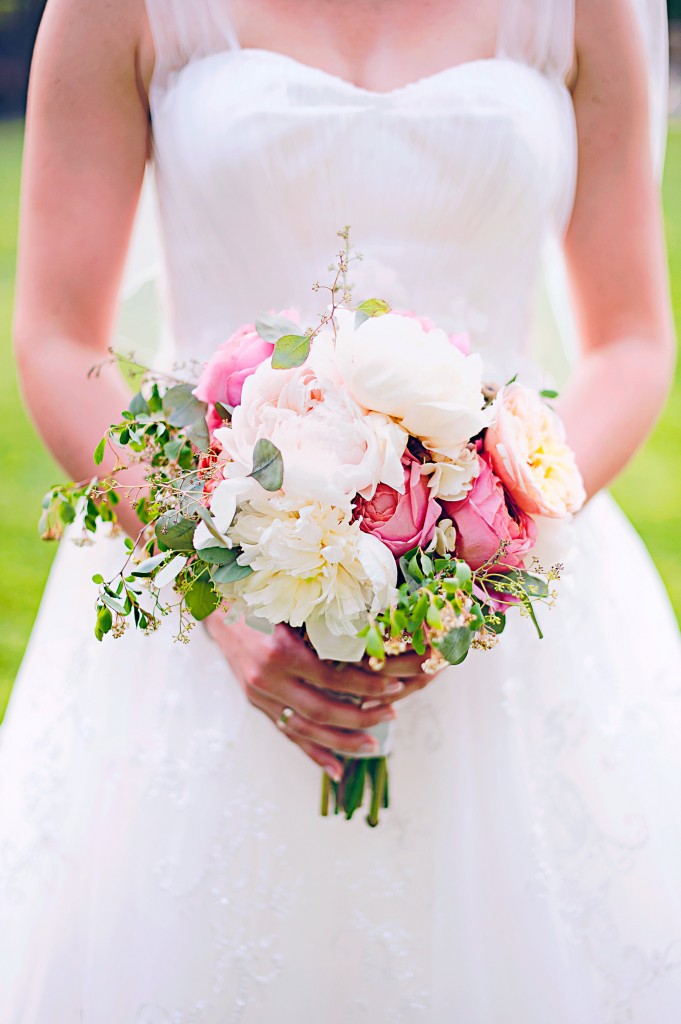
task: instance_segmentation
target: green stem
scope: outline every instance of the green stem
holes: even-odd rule
[[[321,816],[328,816],[331,791],[331,780],[328,774],[323,770],[322,781],[321,806]]]
[[[379,823],[379,812],[384,803],[384,798],[387,782],[387,759],[383,757],[377,760],[375,771],[372,777],[372,796],[367,822],[372,827],[376,827]]]

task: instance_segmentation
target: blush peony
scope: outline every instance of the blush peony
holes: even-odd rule
[[[580,510],[586,497],[581,476],[573,453],[566,443],[563,425],[556,413],[544,402],[536,391],[516,383],[502,389],[496,399],[496,420],[486,433],[485,448],[495,472],[505,485],[515,505],[526,513],[560,518]]]
[[[422,442],[430,450],[454,459],[459,456],[462,446],[489,424],[491,417],[482,392],[483,363],[478,355],[467,356],[451,343],[446,333],[439,329],[425,330],[417,320],[407,316],[390,313],[368,319],[355,330],[354,313],[340,309],[337,313],[336,361],[349,392],[360,406],[391,417]]]
[[[290,370],[272,369],[270,361],[262,364],[244,385],[241,405],[235,409],[230,427],[219,429],[215,435],[233,465],[225,467],[225,476],[251,473],[254,446],[259,438],[267,438],[281,451],[284,468],[284,490],[287,495],[349,509],[357,493],[370,497],[381,482],[399,489],[403,487],[402,459],[408,436],[400,426],[378,413],[366,414],[348,393],[338,375],[333,358],[333,340],[330,335],[320,335],[315,340],[309,358],[302,366]]]
[[[359,500],[355,507],[355,516],[362,530],[381,541],[397,558],[417,545],[425,547],[432,539],[436,523],[442,512],[441,506],[432,496],[428,481],[416,459],[408,455],[404,465],[404,489],[403,494],[384,484],[380,484],[371,498]]]
[[[482,454],[480,458],[479,473],[467,498],[461,502],[443,503],[444,510],[456,526],[456,554],[476,570],[496,555],[503,543],[505,547],[499,561],[499,567],[522,567],[524,558],[532,548],[536,538],[536,526],[530,516],[521,511],[509,508],[502,483],[493,472],[489,456]]]

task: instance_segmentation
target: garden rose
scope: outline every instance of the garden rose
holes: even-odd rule
[[[456,551],[457,556],[467,561],[473,570],[478,569],[498,552],[503,541],[507,545],[500,559],[499,567],[522,567],[524,557],[532,549],[536,536],[536,526],[533,520],[523,512],[509,509],[502,483],[494,474],[489,456],[482,454],[480,458],[480,471],[467,498],[461,502],[443,503],[444,510],[453,521],[457,530]]]
[[[496,401],[496,421],[488,430],[485,439],[485,448],[495,472],[505,485],[515,505],[527,513],[559,518],[578,511],[584,503],[586,497],[581,476],[573,453],[566,443],[563,425],[556,413],[543,401],[537,392],[519,384],[513,384],[501,389]]]
[[[339,309],[336,314],[337,324],[336,360],[348,390],[361,407],[391,416],[430,450],[455,459],[459,456],[462,446],[489,424],[492,415],[485,404],[482,388],[483,363],[479,355],[466,356],[451,343],[446,333],[438,328],[426,331],[416,319],[393,313],[370,318],[355,329],[353,312]]]
[[[215,351],[206,364],[194,392],[195,397],[209,405],[209,427],[213,429],[221,425],[222,421],[214,410],[215,403],[233,407],[240,405],[244,381],[273,353],[274,345],[262,339],[257,332],[254,324],[245,324],[237,329],[235,333]],[[299,320],[298,312],[290,309],[281,312],[279,315],[295,322]]]
[[[433,497],[427,478],[422,472],[420,464],[411,455],[404,462],[404,494],[384,484],[380,484],[371,499],[362,499],[355,505],[355,516],[359,520],[361,530],[372,535],[386,545],[395,556],[399,557],[417,545],[425,547],[432,539],[436,523],[442,512],[441,506]]]

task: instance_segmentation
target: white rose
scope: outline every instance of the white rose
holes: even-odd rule
[[[354,314],[346,310],[336,312],[337,324],[336,361],[351,395],[363,407],[393,418],[432,451],[455,459],[463,446],[489,424],[491,417],[482,392],[483,363],[479,355],[464,355],[441,329],[426,331],[417,320],[391,313],[367,319],[355,330]]]

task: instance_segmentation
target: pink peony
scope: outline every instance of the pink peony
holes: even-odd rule
[[[474,571],[495,556],[504,540],[507,545],[500,559],[499,568],[522,567],[524,557],[533,546],[536,539],[536,525],[529,516],[509,505],[502,483],[494,474],[489,456],[483,453],[480,457],[480,471],[467,498],[458,502],[444,502],[443,507],[447,516],[453,520],[457,531],[456,554],[467,562]]]
[[[417,545],[425,547],[433,537],[436,522],[442,514],[441,506],[431,495],[427,476],[422,474],[420,464],[408,453],[403,461],[404,475],[404,494],[387,485],[380,483],[371,499],[360,499],[355,506],[355,516],[360,522],[361,530],[377,538],[398,558]]]
[[[417,321],[425,332],[429,332],[433,330],[437,329],[437,324],[430,318],[426,316],[422,316],[410,310],[393,310],[395,314]],[[455,334],[448,334],[448,338],[450,343],[465,355],[470,355],[470,339],[467,333],[464,332]]]

